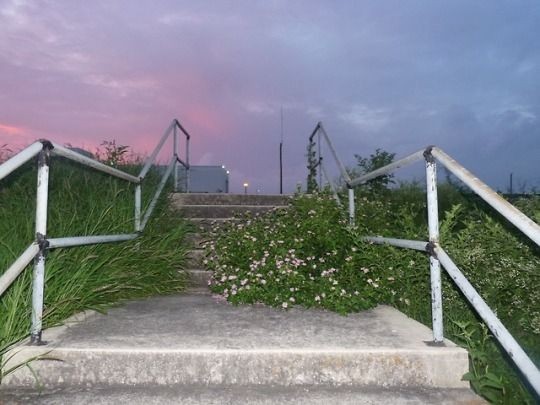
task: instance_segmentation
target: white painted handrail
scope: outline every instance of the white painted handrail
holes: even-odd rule
[[[507,201],[439,148],[430,146],[397,161],[371,172],[351,180],[351,185],[358,185],[375,178],[389,173],[423,159],[425,160],[429,238],[428,242],[408,240],[375,236],[366,236],[361,239],[371,243],[388,245],[427,252],[429,254],[431,286],[433,338],[435,343],[443,343],[442,305],[440,263],[453,281],[488,327],[537,394],[540,395],[540,371],[497,317],[466,278],[441,246],[439,241],[436,164],[437,160],[492,207],[496,210],[540,247],[540,226]]]
[[[33,158],[38,156],[38,178],[35,226],[36,232],[36,240],[32,243],[28,247],[0,277],[0,296],[4,293],[30,263],[33,259],[35,261],[33,278],[31,340],[32,344],[41,344],[44,284],[45,280],[45,254],[48,249],[125,241],[134,239],[140,236],[149,220],[160,196],[173,170],[175,171],[175,191],[177,186],[177,164],[181,163],[187,170],[186,191],[189,191],[189,145],[190,135],[175,118],[168,127],[155,149],[147,160],[138,177],[132,175],[88,157],[48,140],[41,140],[32,144],[5,162],[0,165],[0,180],[4,178]],[[135,206],[134,221],[135,233],[110,235],[101,235],[79,236],[56,238],[47,238],[48,193],[49,189],[49,161],[53,155],[57,155],[118,178],[135,184]],[[142,212],[141,194],[145,177],[156,160],[158,155],[166,141],[173,135],[173,148],[171,160],[145,212]],[[178,156],[178,128],[186,138],[186,154],[185,161],[180,160]]]
[[[318,134],[318,140],[319,154],[317,162],[314,166],[307,168],[310,170],[320,166],[321,173],[323,174],[327,183],[329,184],[335,199],[341,207],[341,201],[335,184],[329,177],[324,164],[323,158],[321,155],[321,136],[328,147],[341,174],[346,183],[348,190],[348,203],[349,221],[350,225],[354,225],[355,215],[355,207],[354,190],[351,183],[351,179],[345,167],[339,158],[331,141],[322,123],[319,121],[309,137],[309,145],[315,145],[314,137]],[[318,187],[322,187],[321,183]]]

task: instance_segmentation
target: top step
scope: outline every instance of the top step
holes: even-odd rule
[[[281,195],[239,194],[209,193],[174,193],[171,198],[175,204],[180,205],[240,205],[263,206],[280,206],[287,205],[292,197],[291,195]]]

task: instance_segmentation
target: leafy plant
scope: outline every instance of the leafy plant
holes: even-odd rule
[[[357,248],[352,235],[346,228],[344,219],[334,201],[318,194],[297,197],[287,210],[277,209],[268,215],[249,218],[244,223],[227,225],[216,241],[208,243],[208,266],[214,270],[211,287],[213,291],[221,293],[233,303],[251,303],[260,302],[268,305],[285,308],[295,305],[326,308],[342,313],[370,308],[377,304],[376,292],[378,280],[371,280],[368,268],[361,272],[356,271],[358,264],[354,259]]]
[[[488,354],[486,348],[490,338],[488,329],[484,324],[480,324],[480,329],[470,321],[455,321],[454,323],[457,327],[457,332],[453,334],[455,339],[464,346],[468,348],[469,354],[471,361],[471,370],[463,376],[463,380],[469,381],[473,387],[477,392],[481,392],[483,396],[493,402],[496,402],[505,392],[503,382],[503,378],[494,374],[489,371],[488,358]]]
[[[367,157],[363,157],[357,154],[354,155],[357,161],[357,167],[353,171],[353,177],[357,177],[383,167],[393,162],[396,154],[377,148],[374,153]],[[394,183],[394,174],[386,174],[368,181],[366,185],[374,191],[380,191],[388,187],[389,185]]]
[[[98,149],[96,153],[98,157],[102,162],[111,166],[116,167],[120,165],[124,165],[128,163],[127,159],[129,152],[129,147],[125,145],[117,145],[115,140],[110,141],[104,141],[100,144],[102,148]]]
[[[423,240],[427,240],[426,199],[425,192],[414,183],[386,190],[360,189],[357,193],[357,226],[351,230],[346,224],[345,215],[327,194],[297,195],[287,211],[275,211],[268,215],[245,218],[244,222],[214,230],[215,241],[207,244],[208,264],[215,271],[211,288],[235,304],[260,302],[277,307],[288,308],[294,305],[321,307],[343,313],[365,309],[380,303],[392,305],[418,321],[431,326],[430,284],[427,257],[424,253],[391,247],[374,245],[361,241],[364,235],[374,235]],[[538,275],[540,264],[540,251],[477,198],[447,184],[440,187],[441,208],[445,209],[440,226],[442,244],[478,291],[536,363],[540,363],[540,325]],[[493,403],[509,404],[534,402],[508,358],[447,275],[443,271],[444,320],[445,336],[466,348],[470,352],[471,370],[465,377],[477,392]],[[536,218],[540,205],[539,197],[516,202],[531,217]]]

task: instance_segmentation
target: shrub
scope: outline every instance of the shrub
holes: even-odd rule
[[[214,242],[208,242],[208,266],[214,270],[211,288],[234,304],[258,302],[277,307],[288,308],[293,305],[327,308],[343,314],[373,307],[379,302],[392,305],[424,324],[431,327],[431,308],[428,258],[424,253],[362,242],[361,236],[376,235],[409,239],[427,240],[425,194],[412,183],[399,188],[377,192],[373,190],[360,191],[356,203],[357,226],[352,230],[347,227],[344,215],[329,195],[300,195],[293,199],[288,210],[276,210],[267,215],[247,218],[242,222],[214,230]],[[473,196],[446,185],[441,196],[441,206],[450,208],[441,217],[441,237],[442,245],[536,363],[540,363],[540,347],[538,270],[540,266],[540,250]],[[474,389],[493,403],[533,403],[533,399],[519,378],[512,364],[449,278],[443,272],[443,299],[445,336],[469,350],[472,370],[463,377],[470,381]],[[533,218],[538,215],[540,204],[539,198],[517,203]]]

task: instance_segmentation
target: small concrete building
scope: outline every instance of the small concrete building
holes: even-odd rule
[[[223,166],[213,166],[201,165],[199,166],[191,165],[189,172],[189,192],[196,193],[229,193],[229,171]],[[178,191],[186,191],[187,186],[186,169],[180,165],[178,167]]]

